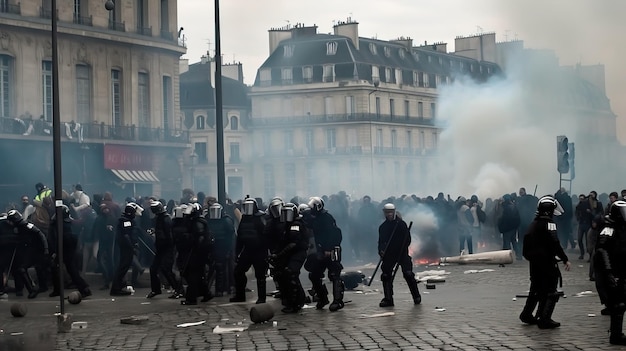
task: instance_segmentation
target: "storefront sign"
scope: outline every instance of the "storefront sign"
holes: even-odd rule
[[[106,169],[127,170],[146,171],[153,170],[153,157],[152,150],[147,148],[108,144],[104,146],[104,166]]]

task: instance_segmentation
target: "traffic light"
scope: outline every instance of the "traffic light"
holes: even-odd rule
[[[573,180],[575,177],[575,144],[573,143],[569,143],[569,155],[570,175],[570,180]]]
[[[562,136],[557,136],[557,169],[560,174],[568,173],[570,168],[569,157],[569,142],[566,136],[560,135]]]

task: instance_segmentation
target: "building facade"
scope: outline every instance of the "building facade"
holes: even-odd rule
[[[189,148],[189,137],[182,125],[179,102],[179,57],[187,51],[178,37],[177,0],[116,0],[114,10],[105,9],[105,1],[57,0],[60,101],[64,188],[80,182],[88,193],[110,191],[121,196],[157,194],[166,197],[179,196],[183,177],[183,152]],[[51,123],[52,119],[52,79],[51,6],[49,0],[8,1],[0,5],[0,141],[3,150],[1,163],[14,166],[0,177],[0,187],[11,192],[32,192],[37,181],[52,185]],[[18,159],[9,155],[20,154]]]

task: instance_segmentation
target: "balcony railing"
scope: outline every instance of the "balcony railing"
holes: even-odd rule
[[[137,34],[143,35],[146,36],[152,36],[152,27],[147,27],[137,26],[136,30]]]
[[[132,126],[116,126],[94,123],[80,124],[63,122],[61,129],[61,134],[64,139],[81,141],[86,140],[114,140],[175,143],[188,144],[190,139],[188,131],[176,129],[147,128]],[[26,119],[2,117],[0,120],[0,134],[9,135],[36,136],[52,136],[52,123],[41,119]]]
[[[109,21],[108,28],[112,30],[123,32],[125,32],[125,23],[123,22],[118,22],[110,20]]]
[[[43,7],[40,7],[40,17],[46,19],[52,19],[52,11],[51,9],[47,9]],[[57,14],[57,19],[58,17],[58,12]]]
[[[160,37],[167,40],[172,41],[174,40],[174,35],[173,33],[166,30],[161,30],[160,33]]]
[[[373,113],[358,113],[354,114],[313,115],[280,117],[253,117],[250,119],[252,126],[258,127],[267,126],[290,125],[305,125],[316,124],[335,123],[358,122],[381,122],[431,126],[435,126],[435,120],[430,118],[416,117],[409,117],[408,119],[404,116],[381,115]]]
[[[304,148],[288,149],[284,149],[272,151],[268,151],[260,149],[255,150],[255,157],[274,158],[322,156],[346,156],[353,157],[361,155],[367,157],[371,156],[371,151],[374,155],[389,156],[407,156],[411,157],[418,156],[431,156],[436,154],[436,148],[427,149],[419,148],[381,147],[373,146],[370,150],[369,146],[365,146],[365,151],[363,146],[336,146],[334,147],[324,147],[313,149]]]
[[[78,14],[74,13],[73,18],[73,23],[81,25],[89,26],[93,26],[93,23],[92,18],[90,15],[89,17],[81,16]]]
[[[16,4],[12,4],[0,3],[0,12],[5,13],[21,15],[21,12],[20,3]]]

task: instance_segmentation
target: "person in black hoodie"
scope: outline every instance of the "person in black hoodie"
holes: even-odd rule
[[[152,231],[155,239],[155,253],[150,270],[151,292],[145,297],[152,298],[162,293],[161,284],[159,277],[159,272],[163,275],[170,286],[174,289],[179,289],[180,285],[177,281],[172,269],[174,262],[174,246],[172,234],[172,221],[164,206],[160,201],[152,200],[150,203],[150,208],[153,214],[155,214],[154,223]],[[182,294],[180,290],[177,293]]]
[[[513,249],[518,260],[522,259],[518,245],[517,234],[518,228],[520,224],[520,217],[519,212],[515,204],[508,193],[503,196],[502,210],[502,214],[498,221],[498,228],[501,234],[502,234],[503,250]]]

